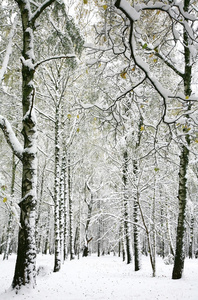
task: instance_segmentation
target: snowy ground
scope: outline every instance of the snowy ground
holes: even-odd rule
[[[126,265],[120,258],[113,256],[106,256],[99,258],[93,255],[86,258],[81,258],[80,260],[66,261],[62,267],[60,273],[53,273],[53,256],[38,256],[37,261],[37,268],[42,267],[40,273],[37,277],[37,286],[33,291],[23,290],[19,296],[8,290],[12,280],[14,269],[16,256],[12,255],[8,261],[3,261],[0,255],[0,300],[12,300],[10,299],[27,300],[31,299],[38,300],[103,300],[159,300],[198,300],[198,259],[190,260],[186,259],[185,264],[185,269],[183,278],[179,280],[171,280],[172,266],[166,266],[160,258],[157,259],[157,274],[156,278],[151,278],[151,269],[148,257],[142,257],[142,270],[138,272],[133,272],[133,265]]]

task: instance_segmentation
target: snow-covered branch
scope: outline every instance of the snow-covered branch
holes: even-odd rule
[[[36,21],[36,20],[46,8],[52,4],[52,3],[56,1],[57,0],[47,0],[39,7],[38,8],[32,15],[31,20],[33,23]]]
[[[1,128],[3,132],[7,142],[13,151],[16,156],[21,160],[22,160],[23,154],[23,148],[21,144],[17,138],[8,120],[2,116],[0,114],[0,128]]]
[[[42,64],[52,60],[60,59],[75,58],[76,58],[76,55],[74,54],[63,54],[61,55],[60,55],[49,57],[41,61],[40,61],[34,65],[34,67],[35,69]]]
[[[8,38],[9,41],[7,46],[5,55],[2,66],[0,70],[0,85],[2,81],[5,73],[6,72],[9,60],[9,58],[12,52],[12,42],[16,27],[17,19],[17,15],[16,15],[14,20],[13,25]]]

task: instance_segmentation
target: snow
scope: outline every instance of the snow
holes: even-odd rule
[[[11,30],[8,38],[9,40],[6,50],[5,56],[3,61],[2,66],[0,69],[0,85],[2,81],[8,66],[10,56],[12,52],[12,42],[14,35],[16,27],[17,21],[17,15],[14,20],[13,26]]]
[[[135,10],[135,8],[134,8],[125,0],[121,0],[119,6],[120,9],[125,11],[125,13],[126,11],[128,15],[131,20],[136,21],[140,18],[140,13]]]
[[[4,133],[8,140],[12,149],[14,149],[15,152],[18,153],[19,156],[22,157],[23,148],[21,144],[17,138],[11,126],[11,125],[7,119],[0,115],[0,127],[3,129]]]
[[[11,283],[14,270],[16,255],[10,256],[8,261],[2,261],[2,254],[0,257],[0,299],[5,300],[16,299],[20,300],[31,299],[36,300],[45,299],[52,300],[56,299],[61,300],[130,300],[134,299],[145,300],[174,300],[198,300],[197,276],[198,272],[198,260],[192,260],[186,259],[185,264],[184,277],[179,280],[171,280],[172,269],[173,265],[165,265],[162,259],[157,256],[157,275],[155,279],[150,275],[152,273],[148,257],[142,257],[142,269],[135,273],[133,264],[128,265],[116,256],[110,255],[103,256],[99,258],[94,255],[84,258],[76,259],[72,261],[68,260],[62,265],[61,272],[53,273],[53,268],[54,256],[47,255],[47,256],[38,255],[37,262],[37,285],[35,289],[31,290],[25,289],[20,291],[20,294],[16,295],[13,291],[6,291]]]

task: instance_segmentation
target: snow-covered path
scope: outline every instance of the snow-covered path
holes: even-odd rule
[[[157,259],[157,278],[151,278],[151,269],[148,257],[142,257],[142,270],[138,272],[133,272],[133,265],[126,265],[120,258],[113,256],[106,256],[98,258],[94,255],[87,258],[81,258],[80,260],[66,261],[62,267],[60,273],[53,273],[53,256],[38,256],[37,262],[37,266],[40,270],[37,280],[37,287],[33,291],[23,290],[20,295],[16,295],[12,292],[5,292],[11,283],[14,270],[15,256],[11,256],[8,261],[2,261],[2,256],[0,256],[0,300],[9,300],[13,299],[24,300],[32,299],[37,300],[93,300],[158,300],[198,300],[198,260],[190,260],[186,259],[185,266],[185,270],[183,278],[179,280],[171,280],[172,266],[166,266],[160,258]]]

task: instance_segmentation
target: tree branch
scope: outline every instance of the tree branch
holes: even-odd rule
[[[0,127],[2,130],[4,134],[6,140],[9,145],[16,156],[21,160],[22,160],[23,156],[23,148],[21,144],[17,138],[8,120],[2,116],[0,114]]]
[[[76,55],[74,54],[65,54],[67,55],[62,54],[64,55],[59,55],[50,57],[43,60],[35,64],[34,67],[35,69],[41,65],[42,64],[47,62],[51,60],[65,58],[65,59],[68,58],[76,58]]]
[[[57,0],[46,0],[36,11],[32,14],[31,21],[34,23],[36,20],[41,14],[44,10],[54,2]]]
[[[2,81],[5,73],[6,72],[9,60],[9,58],[12,52],[12,42],[14,35],[16,27],[17,21],[17,14],[16,17],[15,16],[14,21],[8,38],[9,40],[6,51],[2,66],[0,70],[0,85]]]

